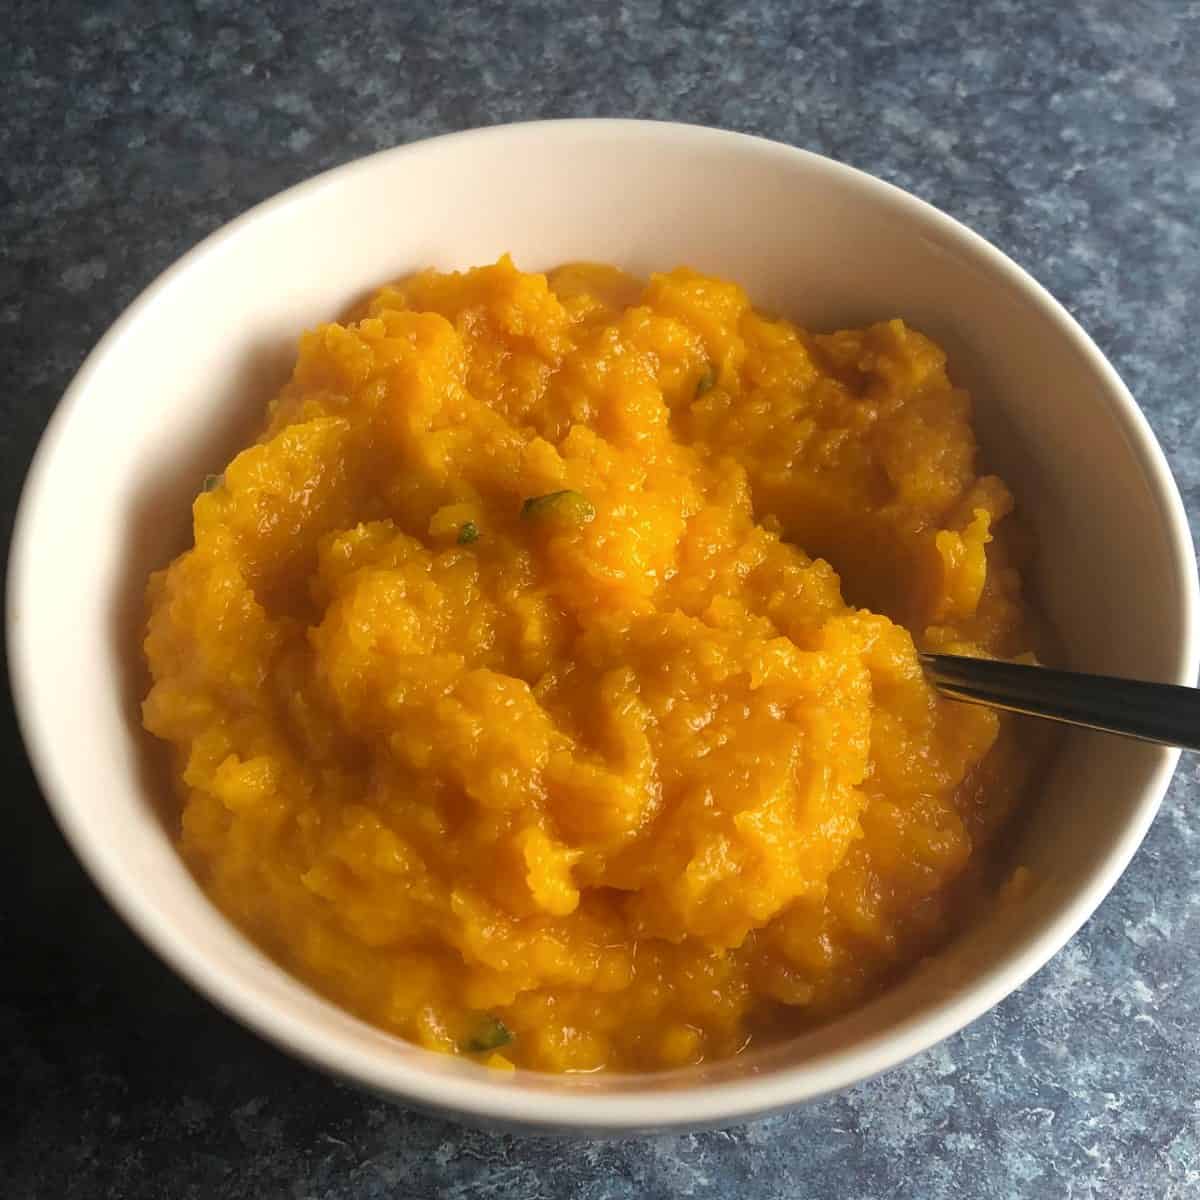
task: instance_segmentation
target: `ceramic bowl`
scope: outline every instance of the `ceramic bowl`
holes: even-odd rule
[[[990,465],[1008,480],[1037,531],[1041,552],[1035,584],[1076,668],[1191,684],[1198,668],[1195,559],[1179,494],[1147,422],[1110,364],[1063,308],[1022,269],[964,226],[895,187],[817,155],[743,135],[678,125],[620,121],[570,121],[488,128],[389,150],[319,176],[266,202],[209,237],[150,286],[111,328],[79,371],[50,422],[25,485],[9,566],[8,640],[12,681],[27,746],[48,802],[75,851],[122,916],[179,973],[244,1024],[310,1062],[406,1102],[470,1120],[548,1129],[625,1130],[724,1123],[826,1094],[890,1067],[960,1029],[1015,989],[1065,944],[1115,883],[1155,815],[1178,757],[1175,752],[1100,735],[1072,733],[1021,821],[1016,854],[1039,881],[1027,897],[976,927],[879,1000],[820,1030],[730,1061],[657,1075],[558,1077],[494,1072],[398,1041],[332,1006],[262,955],[208,903],[177,855],[159,815],[166,790],[137,721],[144,684],[138,646],[145,574],[185,547],[195,483],[253,435],[267,398],[286,373],[298,332],[344,310],[374,285],[420,267],[467,268],[509,251],[525,270],[591,258],[643,273],[684,263],[744,283],[756,304],[822,330],[899,315],[947,348],[953,377],[974,393],[978,434]]]

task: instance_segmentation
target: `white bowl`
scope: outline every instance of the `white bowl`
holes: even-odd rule
[[[103,338],[77,375],[48,427],[25,486],[9,567],[8,639],[12,679],[27,745],[48,801],[75,851],[125,919],[184,977],[251,1028],[311,1062],[409,1102],[472,1119],[563,1129],[613,1130],[718,1123],[810,1099],[884,1070],[956,1031],[1015,989],[1069,939],[1114,884],[1155,816],[1178,753],[1099,735],[1071,735],[1025,821],[1018,854],[1040,881],[1030,896],[965,936],[880,1000],[823,1029],[732,1061],[660,1075],[565,1077],[496,1073],[398,1041],[334,1008],[263,956],[212,908],[178,858],[155,812],[165,788],[150,772],[136,709],[144,688],[138,651],[144,576],[184,547],[195,484],[251,435],[303,329],[339,313],[371,286],[416,268],[474,266],[509,250],[525,269],[588,257],[642,273],[683,263],[745,283],[756,303],[822,329],[900,315],[947,347],[953,375],[973,391],[982,446],[1036,525],[1043,555],[1036,585],[1078,668],[1191,684],[1197,672],[1197,591],[1193,550],[1180,498],[1151,430],[1112,367],[1060,305],[1009,259],[955,221],[897,189],[825,158],[746,136],[678,125],[620,121],[571,121],[488,128],[387,151],[322,175],[263,204],[211,236],[151,285]]]

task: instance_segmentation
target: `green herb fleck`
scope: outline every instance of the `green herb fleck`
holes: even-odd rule
[[[205,476],[202,487],[202,491],[206,493],[211,492],[221,485],[223,481],[223,476],[219,474],[209,474]]]
[[[513,1041],[514,1035],[498,1017],[488,1014],[481,1018],[472,1034],[462,1046],[467,1053],[481,1053],[495,1050],[508,1044]]]
[[[460,527],[457,538],[458,545],[466,545],[475,542],[479,537],[479,529],[473,521],[467,521]]]
[[[710,365],[700,377],[697,383],[695,394],[697,398],[707,393],[716,384],[716,373],[713,367]]]
[[[574,490],[567,489],[525,499],[521,511],[521,518],[525,520],[539,520],[547,518],[559,519],[577,525],[587,524],[595,518],[595,508],[585,496]]]

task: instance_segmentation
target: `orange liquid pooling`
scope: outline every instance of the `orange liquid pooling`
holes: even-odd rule
[[[753,1039],[797,1030],[862,1002],[953,932],[966,881],[980,875],[987,844],[1017,801],[1034,756],[1003,716],[938,699],[924,679],[914,646],[1007,657],[1033,648],[1016,566],[1022,546],[1003,482],[977,473],[968,397],[949,383],[941,350],[898,320],[822,336],[754,312],[740,287],[681,268],[642,285],[609,268],[585,265],[523,275],[507,260],[463,274],[426,273],[378,292],[355,323],[326,325],[302,337],[293,377],[271,405],[265,431],[194,504],[194,546],[149,582],[147,729],[174,747],[181,798],[180,848],[209,895],[244,930],[310,984],[371,1022],[433,1049],[546,1071],[665,1068],[738,1053]]]

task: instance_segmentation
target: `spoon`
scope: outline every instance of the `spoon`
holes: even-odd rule
[[[1065,671],[1039,666],[957,656],[924,653],[919,656],[929,678],[943,696],[1129,737],[1158,744],[1200,751],[1200,688]]]

